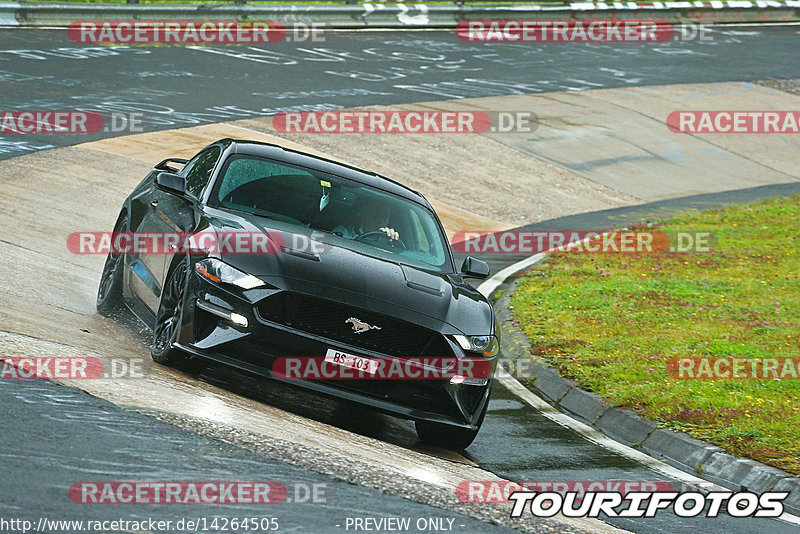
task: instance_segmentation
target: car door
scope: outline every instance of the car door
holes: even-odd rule
[[[136,232],[142,234],[153,234],[160,237],[167,233],[180,233],[194,231],[194,206],[206,185],[221,154],[221,148],[215,145],[205,149],[189,161],[178,174],[186,178],[186,194],[182,196],[161,190],[154,186],[136,200],[142,212],[141,219]],[[135,254],[130,257],[129,264],[132,273],[132,288],[137,298],[155,315],[168,268],[177,250],[167,250],[157,254]]]
[[[173,194],[165,193],[168,198],[163,204],[159,203],[155,210],[160,223],[176,232],[191,232],[195,230],[195,218],[194,209],[202,197],[203,192],[208,183],[219,160],[222,150],[220,146],[214,145],[205,149],[186,164],[179,174],[186,178],[186,190],[183,198]],[[162,257],[162,263],[159,268],[161,273],[162,286],[169,273],[169,268],[177,251],[175,248],[169,248]]]

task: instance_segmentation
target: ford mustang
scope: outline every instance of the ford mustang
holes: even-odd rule
[[[223,139],[203,149],[191,160],[172,158],[159,162],[124,202],[113,231],[115,236],[174,235],[159,253],[134,247],[112,247],[105,262],[97,295],[97,309],[104,314],[126,307],[153,329],[152,360],[167,366],[210,359],[268,378],[286,381],[330,397],[365,404],[378,411],[413,420],[422,442],[459,451],[473,442],[486,413],[499,344],[492,305],[464,279],[488,277],[488,264],[468,256],[459,270],[440,220],[422,195],[375,173],[273,144]],[[377,363],[418,361],[421,366],[455,369],[453,362],[480,361],[488,363],[489,372],[472,374],[446,373],[419,376],[378,376]],[[359,380],[344,376],[287,376],[287,361],[303,362],[312,359],[358,372]],[[265,236],[261,239],[237,240],[237,236]]]

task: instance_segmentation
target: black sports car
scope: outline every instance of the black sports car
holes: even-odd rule
[[[151,353],[155,362],[171,365],[206,357],[263,376],[287,381],[326,395],[365,404],[387,413],[414,420],[419,437],[426,443],[459,450],[472,443],[485,417],[499,345],[492,305],[463,279],[488,277],[488,264],[468,257],[457,272],[453,255],[440,221],[423,196],[381,175],[276,145],[224,139],[205,148],[189,161],[171,158],[158,164],[124,201],[113,235],[189,235],[190,249],[170,239],[161,254],[135,247],[112,249],[106,260],[96,302],[101,314],[126,306],[153,329]],[[415,358],[488,361],[488,375],[436,375],[431,379],[370,379],[371,363],[405,361]],[[366,371],[366,379],[295,379],[275,370],[276,361],[284,365],[287,358],[317,358]],[[232,235],[267,235],[267,249],[239,249],[220,245]],[[197,243],[200,236],[217,236],[214,247]]]

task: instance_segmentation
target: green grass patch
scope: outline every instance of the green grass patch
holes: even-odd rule
[[[666,364],[670,358],[683,356],[734,357],[799,357],[800,351],[800,196],[689,214],[660,224],[660,230],[714,231],[717,240],[714,253],[610,254],[553,254],[539,267],[523,276],[512,299],[515,318],[530,339],[533,353],[543,357],[564,375],[577,381],[583,388],[598,393],[616,405],[633,408],[661,426],[685,432],[723,447],[730,453],[751,458],[794,473],[800,472],[800,380],[678,380],[667,377]]]

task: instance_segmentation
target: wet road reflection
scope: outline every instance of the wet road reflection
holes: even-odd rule
[[[230,368],[212,363],[204,368],[197,378],[232,392],[295,414],[362,435],[416,450],[424,446],[419,443],[412,422],[384,415],[361,405],[320,396],[285,383],[246,374]]]
[[[107,521],[122,518],[128,521],[197,519],[232,518],[276,518],[282,532],[330,532],[339,530],[348,517],[376,517],[447,518],[453,520],[454,530],[464,532],[507,532],[511,530],[361,486],[351,484],[245,450],[119,407],[75,389],[50,382],[18,380],[0,380],[0,403],[4,411],[0,424],[0,460],[3,464],[0,517],[28,520],[36,524],[40,517],[56,520]],[[69,487],[76,482],[108,482],[113,481],[165,482],[180,481],[261,481],[282,483],[288,491],[286,501],[272,504],[152,504],[140,505],[122,504],[86,505],[73,502],[69,495]],[[317,499],[302,500],[305,488],[323,485]],[[72,529],[46,528],[44,532],[66,532]],[[245,532],[253,529],[232,527],[228,531]],[[106,528],[106,532],[124,531]]]

